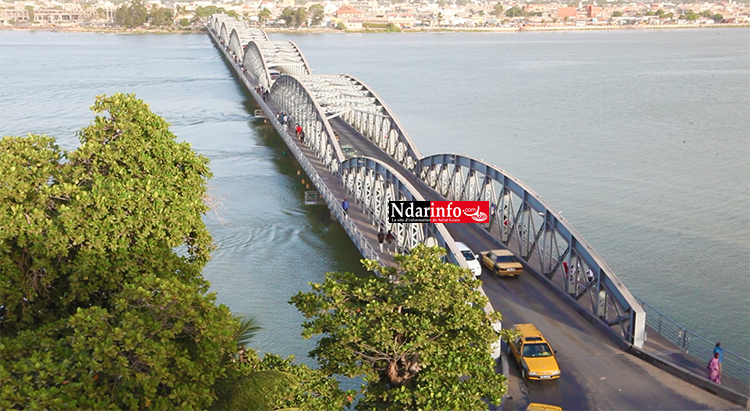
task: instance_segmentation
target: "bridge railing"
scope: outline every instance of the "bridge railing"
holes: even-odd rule
[[[273,125],[303,169],[326,203],[328,207],[340,223],[364,258],[374,260],[382,264],[378,254],[348,215],[344,211],[339,200],[333,194],[309,161],[286,131],[285,127],[279,123],[272,112],[266,112],[266,115]],[[336,172],[337,177],[341,178],[340,172]],[[259,95],[255,101],[261,101]]]
[[[438,154],[422,158],[415,169],[416,176],[449,201],[490,201],[490,222],[481,226],[497,242],[515,253],[530,267],[546,277],[554,285],[577,301],[578,305],[600,320],[621,338],[638,347],[642,347],[645,327],[644,312],[635,299],[607,265],[575,229],[553,208],[526,184],[503,170],[482,160],[456,154]]]
[[[681,351],[707,363],[713,356],[713,351],[715,347],[715,343],[700,335],[689,330],[644,301],[636,297],[639,301],[647,314],[646,319],[647,325],[670,342],[676,345]],[[722,373],[730,376],[746,384],[750,384],[750,360],[723,347]]]
[[[304,154],[296,144],[285,128],[277,119],[275,115],[266,104],[260,104],[267,117],[302,168],[308,176],[331,211],[335,216],[349,236],[363,257],[377,261],[382,264],[378,254],[366,238],[356,226],[355,224],[343,210],[339,201],[333,194]],[[256,93],[252,84],[241,74],[240,79],[258,102],[263,101],[260,95]],[[340,171],[333,170],[334,174],[340,179],[341,178]],[[213,32],[209,32],[211,36],[218,40],[217,35]],[[227,49],[221,48],[225,55],[229,58]]]

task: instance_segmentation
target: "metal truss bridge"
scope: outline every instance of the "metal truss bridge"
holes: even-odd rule
[[[647,334],[646,313],[642,305],[629,291],[592,247],[560,214],[527,185],[501,168],[478,159],[453,153],[423,156],[395,115],[377,93],[357,78],[343,74],[315,74],[297,45],[290,41],[270,41],[264,30],[249,27],[233,18],[219,14],[211,17],[207,25],[210,34],[239,78],[252,94],[329,207],[364,257],[388,264],[393,262],[392,255],[378,251],[376,235],[380,226],[396,235],[397,250],[405,252],[420,243],[440,246],[447,249],[447,260],[467,269],[467,262],[455,244],[459,240],[477,251],[499,248],[510,249],[525,266],[524,279],[510,286],[483,273],[483,291],[491,298],[486,310],[497,309],[514,322],[535,322],[552,341],[550,334],[566,334],[543,330],[545,322],[570,322],[576,325],[567,332],[582,334],[569,346],[592,344],[596,347],[606,340],[620,355],[625,348],[643,352]],[[489,201],[490,217],[488,224],[389,223],[387,216],[388,201]],[[549,319],[512,314],[542,303]],[[601,361],[592,368],[608,369],[634,366]],[[695,399],[679,397],[673,402],[688,410]],[[282,111],[292,118],[292,125],[282,125],[276,117]],[[303,129],[304,143],[293,136],[296,123]],[[511,296],[502,296],[505,287],[516,287],[518,292]],[[341,206],[345,196],[352,202],[346,214]],[[649,374],[644,370],[637,383],[641,385]],[[569,389],[592,390],[574,383]],[[634,408],[641,408],[644,403],[634,403]],[[592,376],[580,375],[585,382]]]

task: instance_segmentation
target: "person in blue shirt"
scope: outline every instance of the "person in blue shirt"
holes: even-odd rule
[[[719,369],[718,367],[719,375],[719,379],[720,379],[722,372],[723,353],[723,349],[720,342],[717,342],[713,351],[715,357],[718,353],[718,357]]]
[[[717,342],[715,346],[714,353],[718,353],[719,355],[719,362],[723,362],[723,349],[720,342]]]
[[[348,198],[344,196],[344,200],[342,202],[342,208],[344,212],[344,213],[348,215],[349,203]]]

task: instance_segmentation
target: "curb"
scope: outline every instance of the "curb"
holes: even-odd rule
[[[632,355],[697,387],[728,401],[750,410],[750,398],[729,388],[714,383],[704,377],[702,377],[678,365],[669,362],[650,353],[644,351],[631,345],[626,351]]]

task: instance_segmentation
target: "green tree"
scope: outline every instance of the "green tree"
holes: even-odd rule
[[[442,21],[444,16],[442,12],[438,12],[436,16],[438,26],[441,26]]]
[[[29,11],[28,12],[29,18],[29,22],[34,22],[34,6],[32,5],[27,5],[26,7],[25,5],[25,10]]]
[[[691,9],[683,13],[682,17],[686,19],[687,20],[691,21],[698,20],[696,19],[700,16]]]
[[[623,15],[624,14],[620,11],[615,11],[610,15],[613,17],[622,17]]]
[[[173,26],[173,14],[171,10],[164,8],[160,7],[158,8],[154,8],[149,15],[150,23],[153,26],[160,27],[169,26]]]
[[[417,246],[407,255],[396,255],[397,267],[379,267],[375,261],[363,260],[366,269],[379,271],[381,276],[360,276],[350,273],[328,273],[323,284],[311,284],[313,291],[296,295],[290,300],[308,320],[303,325],[305,338],[323,335],[309,355],[316,359],[324,372],[350,377],[361,376],[365,382],[357,409],[486,410],[484,398],[496,404],[507,390],[505,377],[495,373],[490,351],[498,336],[491,326],[492,321],[501,319],[499,313],[486,314],[483,308],[488,300],[475,289],[481,284],[465,270],[441,260],[444,250],[434,247]]]
[[[498,3],[496,4],[495,4],[492,12],[490,13],[498,18],[502,16],[504,11],[504,7],[499,3]]]
[[[3,296],[2,328],[9,333],[43,324],[50,320],[74,314],[76,310],[104,303],[125,284],[146,273],[165,272],[190,283],[203,283],[201,270],[210,257],[211,238],[201,218],[208,209],[204,202],[207,180],[211,175],[206,158],[195,154],[187,143],[177,143],[165,120],[151,112],[146,104],[131,95],[116,94],[109,97],[99,96],[92,109],[97,115],[93,123],[78,134],[82,145],[73,152],[63,152],[50,137],[6,137],[0,143],[0,180],[3,188],[0,192],[0,289]],[[174,251],[178,246],[185,250],[181,254]]]
[[[347,28],[345,24],[341,22],[338,22],[335,28],[338,30],[346,30]]]
[[[257,329],[250,321],[239,322],[224,305],[218,305],[201,274],[213,246],[203,221],[207,180],[211,175],[207,159],[193,152],[188,143],[177,143],[166,122],[133,95],[98,96],[92,109],[97,115],[92,123],[78,133],[82,145],[72,152],[62,151],[52,138],[44,136],[6,137],[0,140],[0,274],[0,293],[3,305],[0,315],[0,409],[206,409],[221,403],[236,409],[260,409],[285,407],[323,403],[340,408],[350,402],[350,394],[339,390],[337,382],[318,372],[272,356],[262,361],[244,345]],[[255,358],[253,362],[236,361],[245,357]]]
[[[187,27],[190,25],[190,21],[187,18],[183,18],[179,20],[179,25],[182,27]]]
[[[226,10],[220,7],[214,5],[210,5],[205,7],[201,6],[197,7],[195,13],[195,17],[206,18],[214,14],[226,14]]]
[[[307,26],[308,22],[308,13],[306,8],[304,7],[300,7],[295,10],[294,14],[295,18],[295,23],[293,27],[298,28],[302,26]]]
[[[297,27],[299,26],[295,26],[296,22],[296,18],[295,11],[292,7],[285,7],[282,11],[279,18],[284,20],[287,27]]]
[[[146,7],[141,0],[135,0],[131,3],[122,5],[116,10],[114,18],[118,25],[130,28],[139,27],[143,25],[147,21],[148,15]]]
[[[9,338],[3,338],[2,375],[2,397],[0,409],[18,409],[31,405],[38,409],[102,409],[110,407],[133,409],[148,409],[207,408],[214,400],[213,383],[225,373],[220,361],[223,354],[233,347],[232,328],[236,326],[227,308],[215,304],[214,295],[207,295],[202,286],[185,283],[175,278],[160,278],[154,275],[146,275],[123,286],[121,291],[114,295],[109,308],[99,307],[79,308],[75,314],[34,330],[25,330]]]
[[[508,17],[519,17],[524,16],[523,8],[522,10],[519,6],[515,6],[511,8],[507,10],[506,9],[505,15]]]
[[[265,7],[260,11],[259,10],[258,16],[259,22],[263,25],[265,25],[272,15],[269,9]]]
[[[310,18],[310,26],[318,26],[323,20],[325,16],[324,9],[320,4],[314,4],[308,8],[308,15]]]

